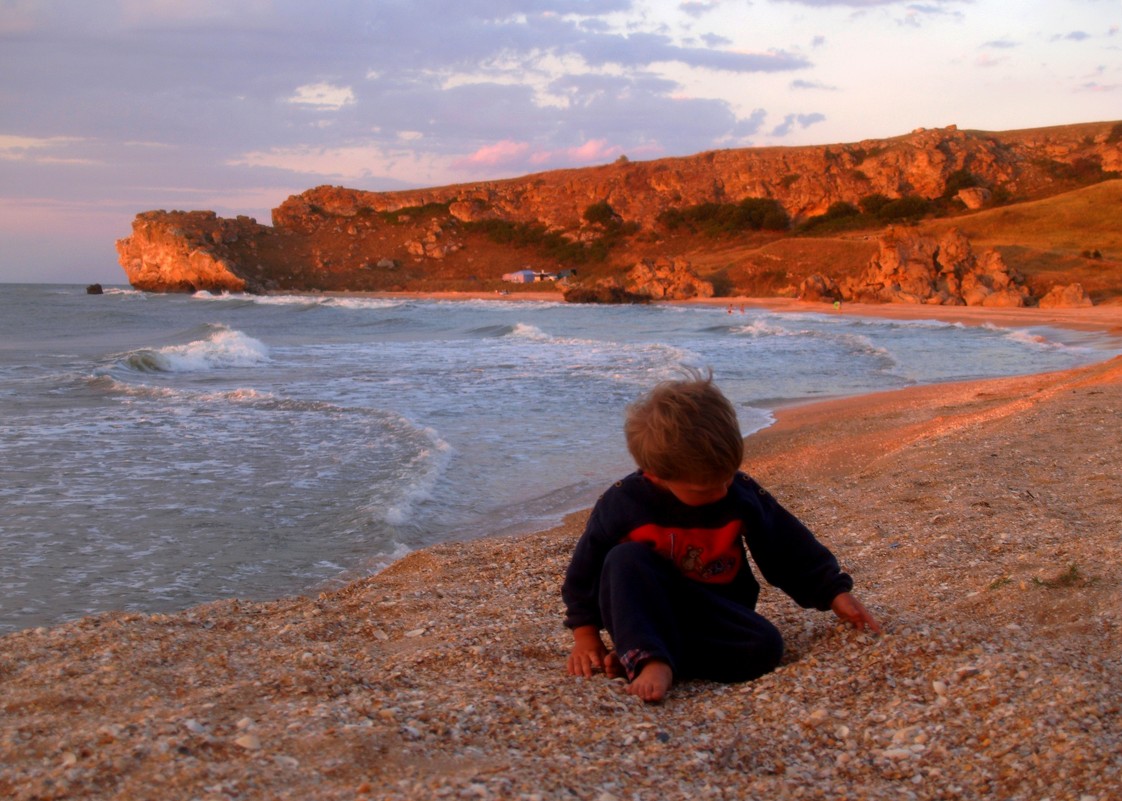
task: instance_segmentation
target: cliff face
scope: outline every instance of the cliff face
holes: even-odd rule
[[[620,220],[647,234],[648,252],[627,256],[659,257],[657,217],[668,209],[754,198],[774,198],[795,222],[822,213],[839,200],[851,203],[878,193],[892,199],[915,194],[930,199],[943,196],[954,176],[968,173],[980,187],[964,198],[972,208],[986,203],[992,190],[1019,197],[1041,197],[1088,171],[1122,171],[1122,139],[1111,122],[992,134],[949,128],[919,131],[895,138],[825,146],[714,151],[693,156],[550,172],[518,178],[399,192],[370,192],[323,185],[289,198],[274,210],[272,229],[245,218],[222,220],[211,213],[149,212],[137,216],[132,236],[117,243],[122,265],[134,287],[156,291],[219,289],[393,288],[402,282],[469,274],[473,280],[493,278],[512,267],[492,257],[470,265],[472,235],[463,224],[485,220],[538,224],[573,241],[587,240],[597,232],[582,215],[593,204],[606,202]],[[404,212],[439,203],[438,217]]]
[[[134,221],[132,236],[119,240],[116,245],[120,262],[134,288],[154,292],[191,292],[203,289],[214,291],[257,291],[261,289],[240,265],[243,248],[233,249],[238,242],[250,246],[266,232],[251,218],[224,219],[209,211],[183,212],[150,211],[138,215]]]

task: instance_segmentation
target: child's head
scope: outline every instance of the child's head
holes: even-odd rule
[[[625,434],[628,448],[636,463],[645,473],[666,481],[685,482],[698,485],[727,483],[738,470],[743,458],[743,442],[735,410],[713,382],[711,373],[704,375],[694,369],[688,369],[685,378],[661,383],[629,407],[625,424]]]

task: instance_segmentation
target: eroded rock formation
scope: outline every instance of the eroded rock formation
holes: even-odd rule
[[[1072,308],[1093,306],[1092,301],[1086,294],[1082,285],[1078,283],[1073,283],[1066,286],[1055,286],[1047,293],[1039,299],[1039,307],[1044,308]]]
[[[120,261],[132,286],[151,291],[238,291],[334,289],[393,289],[430,280],[495,280],[511,268],[490,258],[473,260],[470,250],[472,226],[489,222],[537,227],[568,242],[594,245],[605,231],[583,216],[595,204],[609,204],[613,223],[649,234],[656,255],[660,213],[707,203],[733,203],[750,197],[776,200],[794,222],[823,213],[838,201],[855,204],[867,196],[941,198],[955,195],[965,207],[980,208],[991,202],[994,191],[1017,195],[1047,194],[1048,187],[1074,173],[1122,169],[1122,138],[1112,122],[1023,131],[990,133],[947,128],[915,131],[902,137],[825,146],[726,150],[646,162],[623,161],[599,167],[548,172],[515,179],[394,192],[370,192],[330,186],[317,187],[287,199],[272,213],[272,226],[260,225],[250,218],[222,219],[212,212],[152,211],[137,215],[131,236],[117,242]],[[920,286],[924,280],[904,258],[888,285],[900,284],[893,299],[932,302]],[[1018,290],[984,281],[972,295],[964,287],[952,290],[946,273],[946,296],[991,303],[1012,302]],[[620,267],[650,255],[634,247]],[[545,267],[568,267],[562,255]],[[987,265],[983,273],[997,275],[998,265]],[[955,280],[968,281],[973,268]],[[965,175],[973,186],[960,186]]]
[[[628,272],[626,288],[633,293],[646,296],[654,300],[681,300],[713,297],[714,289],[711,283],[698,277],[687,259],[662,257],[655,259],[644,259],[639,262]]]
[[[910,230],[889,229],[880,239],[879,249],[863,275],[843,281],[838,289],[843,299],[862,302],[890,302],[920,304],[1015,307],[1030,305],[1032,298],[1022,275],[1008,267],[998,251],[989,250],[976,257],[967,239],[957,227],[938,239],[920,235]]]
[[[116,242],[119,259],[132,286],[142,290],[156,292],[233,291],[260,291],[262,287],[247,276],[231,246],[240,241],[250,245],[263,234],[262,227],[249,217],[239,217],[234,220],[219,218],[211,211],[177,212],[152,211],[138,215],[134,221],[132,235]]]

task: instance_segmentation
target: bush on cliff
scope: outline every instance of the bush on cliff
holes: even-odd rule
[[[962,189],[975,187],[981,185],[981,181],[974,175],[966,169],[959,169],[950,174],[947,179],[942,197],[944,201],[952,200]]]
[[[701,233],[712,237],[732,235],[746,231],[783,231],[789,229],[790,221],[785,209],[775,200],[768,198],[747,198],[737,203],[704,203],[682,208],[671,208],[664,211],[657,218],[659,223],[671,231],[684,228],[693,233]]]
[[[606,201],[590,204],[583,213],[584,220],[590,224],[594,225],[598,225],[604,228],[610,228],[618,225],[620,219],[610,204]]]
[[[845,201],[837,201],[829,206],[825,213],[811,217],[798,226],[798,233],[832,233],[877,226],[881,223],[874,216],[864,213],[854,205]]]
[[[464,223],[464,229],[481,233],[497,244],[536,249],[542,256],[562,264],[583,264],[601,262],[607,258],[611,249],[619,240],[622,229],[614,231],[587,244],[569,239],[559,232],[549,230],[541,223],[524,223],[498,219],[488,219]]]
[[[884,221],[892,222],[908,220],[917,220],[925,216],[933,210],[932,203],[923,197],[912,195],[908,195],[895,200],[891,200],[880,208],[877,214],[878,218]]]

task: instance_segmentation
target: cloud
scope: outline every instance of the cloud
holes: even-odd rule
[[[348,87],[337,86],[326,83],[307,84],[297,87],[293,95],[286,100],[289,104],[308,107],[316,110],[335,111],[339,110],[345,106],[354,104],[355,96],[352,90]]]
[[[531,148],[528,143],[509,140],[504,140],[482,147],[465,157],[454,162],[454,166],[458,169],[469,169],[478,165],[490,167],[524,163],[525,159]]]
[[[585,142],[579,146],[552,151],[543,151],[534,154],[531,159],[531,164],[553,168],[561,166],[584,166],[613,160],[623,154],[623,149],[617,145],[613,145],[604,139],[593,139]]]
[[[996,57],[988,53],[980,53],[974,61],[975,66],[986,68],[991,68],[1000,66],[1009,60],[1005,57]]]
[[[725,47],[733,43],[733,41],[727,37],[721,35],[710,33],[705,33],[700,38],[704,44],[711,48]]]
[[[801,79],[796,79],[789,84],[789,87],[794,90],[820,90],[834,92],[839,91],[838,87],[815,81],[809,81]]]
[[[1082,90],[1098,93],[1107,93],[1122,91],[1122,84],[1103,84],[1096,81],[1091,81],[1080,85]]]
[[[796,125],[800,128],[804,129],[814,124],[824,121],[827,118],[822,113],[812,113],[810,114],[787,114],[782,123],[774,128],[769,134],[774,137],[784,137],[790,134]]]
[[[720,4],[719,0],[686,0],[678,4],[679,9],[684,13],[694,18],[700,18],[716,9]]]
[[[62,136],[46,137],[32,137],[8,135],[0,135],[0,160],[43,165],[91,165],[99,163],[97,160],[73,154],[73,146],[83,142],[83,138]]]
[[[599,35],[571,42],[570,51],[582,57],[590,66],[597,67],[613,64],[625,67],[647,67],[660,63],[675,62],[692,67],[741,73],[786,71],[804,68],[810,65],[804,57],[781,51],[753,53],[695,47],[685,47],[675,44],[667,35],[638,32],[626,35]]]
[[[1053,41],[1070,41],[1081,42],[1091,38],[1091,35],[1083,31],[1072,31],[1065,34],[1053,37]]]
[[[930,6],[911,6],[912,0],[779,0],[779,1],[820,8],[833,7],[839,6],[853,8],[872,8],[876,7],[904,5],[921,10],[933,7]],[[952,3],[956,0],[948,0]]]
[[[998,40],[991,40],[983,43],[982,47],[986,48],[1001,49],[1008,49],[1020,47],[1020,43],[1005,39]]]

